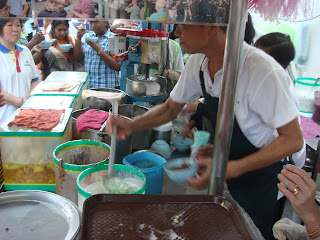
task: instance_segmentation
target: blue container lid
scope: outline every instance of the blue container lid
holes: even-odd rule
[[[142,172],[144,173],[151,172],[157,170],[161,168],[166,164],[166,160],[162,157],[157,154],[150,152],[139,152],[128,155],[122,161],[124,165],[128,165],[138,169]],[[146,166],[141,166],[144,165]]]

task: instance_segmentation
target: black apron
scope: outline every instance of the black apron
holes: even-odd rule
[[[272,230],[275,208],[277,200],[278,189],[277,186],[278,181],[277,176],[280,172],[283,166],[280,160],[279,162],[268,167],[247,173],[235,179],[227,180],[227,186],[232,196],[249,215],[266,239],[272,239]],[[229,160],[238,160],[243,157],[258,151],[260,150],[252,145],[242,132],[235,117],[233,127],[231,145],[230,147]],[[203,70],[199,72],[202,91],[206,101],[207,110],[210,118],[213,129],[213,135],[215,130],[218,109],[219,99],[211,96],[206,92],[204,83]]]

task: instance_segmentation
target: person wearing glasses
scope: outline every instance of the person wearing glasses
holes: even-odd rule
[[[108,41],[109,37],[113,37],[114,35],[109,28],[109,23],[106,21],[89,21],[90,27],[93,31],[92,32],[84,33],[87,31],[83,28],[78,28],[77,36],[74,48],[74,54],[75,60],[81,62],[83,59],[84,63],[84,71],[89,72],[89,83],[88,88],[119,88],[120,84],[119,77],[120,66],[118,62],[111,56],[108,50]],[[98,37],[97,42],[91,41],[87,39],[89,37]]]

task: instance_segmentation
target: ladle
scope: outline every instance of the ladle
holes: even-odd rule
[[[110,186],[111,182],[109,181],[114,181],[114,165],[116,149],[116,143],[117,131],[117,127],[114,123],[113,128],[113,132],[111,138],[111,145],[110,154],[108,171],[108,175],[102,177],[102,183],[104,188],[109,192],[110,192]],[[112,113],[115,118],[119,117],[118,116],[118,99],[114,99],[116,100],[112,100]]]

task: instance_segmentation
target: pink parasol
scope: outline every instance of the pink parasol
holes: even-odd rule
[[[312,12],[313,0],[248,0],[248,6],[249,10],[253,10],[259,12],[265,20],[269,20],[271,21],[275,20],[279,17],[290,19],[295,19],[298,13],[302,13],[304,17],[305,16],[309,16]]]

